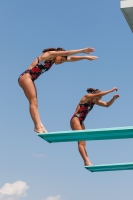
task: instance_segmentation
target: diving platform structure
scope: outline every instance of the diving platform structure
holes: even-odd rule
[[[133,31],[133,0],[121,0],[120,3],[120,8],[128,24],[131,29],[132,33]]]
[[[84,141],[104,140],[117,139],[126,139],[133,138],[133,126],[128,126],[130,127],[122,127],[108,128],[96,129],[69,131],[52,132],[48,133],[43,133],[37,135],[49,143],[65,142]],[[85,166],[86,169],[92,172],[114,171],[123,170],[133,170],[133,162],[131,163],[124,163],[108,164],[89,166]]]
[[[109,171],[113,171],[128,170],[133,170],[133,162],[131,163],[119,163],[113,164],[99,165],[89,166],[85,166],[86,169],[92,172],[100,172]]]
[[[46,141],[50,143],[63,142],[83,141],[94,140],[103,140],[118,139],[122,139],[133,138],[133,126],[128,126],[130,127],[121,127],[109,128],[95,129],[70,131],[63,131],[57,132],[43,133],[37,135]]]

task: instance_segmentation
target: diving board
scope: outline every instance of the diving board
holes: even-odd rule
[[[128,24],[132,31],[133,33],[133,0],[127,0],[123,1],[120,1],[120,7],[123,14]]]
[[[128,126],[130,127],[119,127],[111,128],[93,129],[86,130],[70,131],[62,131],[58,132],[42,133],[41,133],[37,135],[46,141],[50,143],[61,142],[79,141],[96,140],[101,140],[118,139],[124,139],[133,138],[133,126]]]
[[[89,166],[85,166],[86,169],[92,172],[98,172],[111,171],[126,170],[133,170],[133,162],[131,163],[123,163],[113,164],[99,165]]]

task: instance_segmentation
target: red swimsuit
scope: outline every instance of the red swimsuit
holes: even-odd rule
[[[77,113],[76,113],[72,116],[71,120],[75,117],[79,118],[81,126],[82,124],[85,119],[87,115],[92,109],[95,103],[93,103],[90,101],[86,102],[88,103],[83,104],[79,104],[80,106],[80,108]]]
[[[34,81],[43,73],[47,71],[51,68],[53,64],[51,60],[47,60],[45,61],[39,60],[39,59],[38,57],[38,62],[36,66],[30,69],[28,69],[20,75],[18,81],[24,74],[29,73],[31,76],[32,81]]]

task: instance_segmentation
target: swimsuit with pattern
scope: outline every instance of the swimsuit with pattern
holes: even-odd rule
[[[32,81],[34,81],[43,73],[47,71],[51,68],[53,64],[52,60],[47,60],[45,61],[39,60],[39,58],[37,58],[38,60],[38,62],[36,66],[30,69],[28,69],[19,76],[18,80],[19,82],[19,80],[24,74],[29,73],[31,76]]]
[[[88,103],[83,104],[79,104],[80,106],[79,111],[78,109],[78,113],[77,111],[72,117],[71,120],[75,117],[79,118],[80,123],[82,126],[82,124],[85,119],[87,115],[92,109],[95,103],[93,103],[90,101],[86,102]]]

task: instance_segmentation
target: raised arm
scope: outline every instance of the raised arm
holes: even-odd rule
[[[104,91],[103,91],[93,94],[86,94],[85,97],[89,98],[87,99],[91,98],[98,97],[106,95],[110,93],[118,90],[119,89],[115,87],[110,90]]]
[[[80,53],[83,53],[90,54],[90,53],[95,51],[95,49],[90,47],[87,48],[75,50],[61,51],[49,51],[44,53],[40,56],[42,60],[43,59],[44,60],[58,56],[68,56]]]
[[[111,106],[118,97],[119,99],[119,95],[118,94],[114,95],[114,96],[110,101],[106,102],[104,102],[100,100],[99,100],[95,103],[100,106],[107,107]]]
[[[94,60],[95,60],[99,57],[95,56],[71,56],[67,58],[66,62],[73,62],[82,60],[86,59],[87,60],[91,60],[89,61]]]

